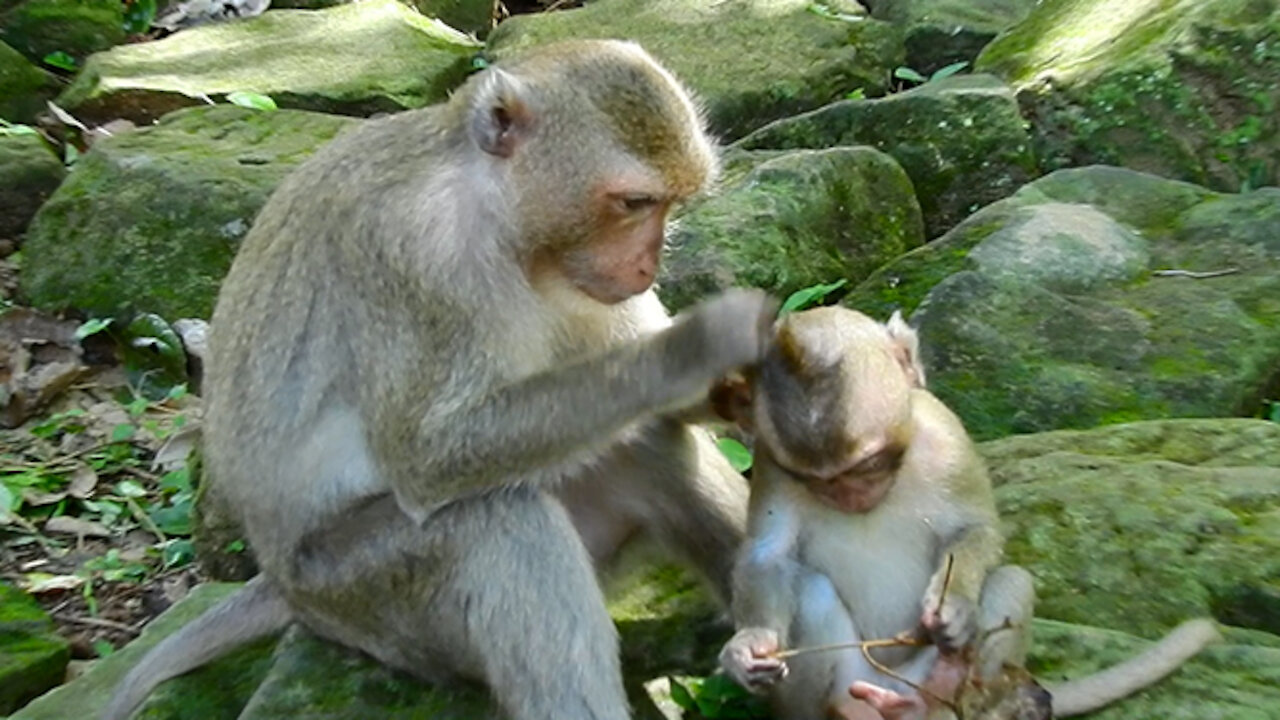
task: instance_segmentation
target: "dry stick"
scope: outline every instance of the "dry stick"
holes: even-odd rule
[[[133,626],[118,622],[100,618],[73,616],[68,616],[61,619],[74,623],[106,628],[128,633],[132,635],[138,635],[140,630]]]
[[[1239,273],[1240,269],[1235,267],[1212,271],[1200,272],[1177,269],[1159,270],[1153,271],[1152,275],[1156,277],[1185,277],[1193,279],[1204,279],[1217,277]]]
[[[869,664],[878,672],[902,683],[958,713],[956,706],[951,702],[901,675],[872,657],[871,650],[875,648],[894,647],[921,647],[930,643],[913,637],[908,630],[892,638],[833,644],[794,649],[773,653],[771,657],[782,660],[804,654],[858,648]],[[949,591],[953,573],[955,557],[953,553],[948,554],[943,583],[936,612],[940,613],[942,605]]]

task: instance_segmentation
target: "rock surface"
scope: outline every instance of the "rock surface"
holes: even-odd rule
[[[727,0],[711,3],[694,0],[597,0],[580,9],[515,17],[501,24],[489,38],[490,51],[499,58],[513,50],[569,38],[618,38],[638,41],[704,100],[713,129],[729,139],[736,138],[770,120],[823,105],[861,87],[871,96],[884,91],[892,69],[901,63],[903,52],[901,36],[891,25],[863,17],[857,3],[841,2],[812,3],[807,0]]]
[[[1045,0],[1021,23],[984,49],[976,68],[1002,76],[1018,89],[1037,132],[1037,154],[1047,169],[1092,163],[1114,164],[1231,191],[1276,183],[1280,178],[1280,72],[1280,5],[1272,0],[1176,0],[1168,2],[1113,2],[1109,0]]]
[[[892,22],[904,28],[908,66],[926,75],[954,62],[973,61],[984,47],[999,33],[1020,21],[1038,4],[1036,0],[865,0],[873,17]]]
[[[33,120],[37,112],[43,110],[45,101],[56,94],[56,87],[52,76],[34,65],[17,51],[5,43],[0,41],[0,118],[14,123],[25,123]]]
[[[881,264],[924,241],[920,213],[908,177],[892,158],[869,147],[792,152],[783,154],[756,153],[741,155],[730,166],[726,188],[682,214],[672,234],[671,249],[659,278],[660,295],[671,310],[681,309],[698,299],[735,285],[765,288],[782,297],[801,288],[838,279],[860,280]],[[740,179],[733,178],[754,164]]]
[[[56,634],[53,623],[45,612],[27,594],[4,583],[0,583],[0,714],[8,713],[20,707],[26,702],[61,682],[70,656],[67,642]]]
[[[1196,186],[1114,168],[1095,167],[1060,171],[1023,187],[1015,195],[979,211],[943,237],[884,266],[847,296],[843,302],[880,318],[901,307],[921,330],[931,386],[964,420],[976,438],[993,438],[1013,433],[1092,426],[1147,418],[1255,415],[1275,385],[1280,360],[1280,189],[1265,188],[1246,194],[1218,194]],[[1164,269],[1182,273],[1227,271],[1231,274],[1203,278],[1156,275]]]
[[[39,62],[50,53],[62,51],[80,60],[91,53],[109,48],[124,41],[124,4],[99,0],[27,0],[0,14],[0,40],[16,49],[34,62]]]
[[[293,168],[355,119],[297,111],[265,112],[225,105],[184,110],[165,117],[159,124],[99,141],[80,161],[32,222],[25,245],[27,261],[22,276],[22,293],[35,305],[49,309],[78,308],[99,317],[125,310],[148,310],[169,318],[209,316],[219,284],[240,242],[272,189]]]
[[[201,103],[205,97],[245,90],[271,96],[279,106],[357,115],[419,107],[441,100],[464,80],[480,44],[461,33],[417,13],[394,0],[371,0],[321,11],[272,10],[252,19],[202,26],[182,31],[160,41],[123,46],[92,56],[73,84],[58,99],[59,104],[88,120],[124,117],[140,122],[150,121],[173,109]]]
[[[25,228],[43,202],[59,185],[66,173],[65,168],[37,134],[0,135],[0,239],[16,239]]]
[[[1030,141],[1011,88],[989,75],[955,76],[879,99],[840,101],[819,109],[771,123],[735,143],[735,148],[756,149],[820,148],[838,145],[871,145],[895,158],[909,174],[924,214],[928,237],[936,237],[982,206],[1007,196],[1037,173]]]

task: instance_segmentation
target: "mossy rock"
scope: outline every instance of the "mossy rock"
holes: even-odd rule
[[[1027,567],[1036,579],[1039,617],[1116,629],[1152,638],[1190,617],[1211,616],[1223,624],[1280,637],[1280,425],[1253,419],[1155,421],[1077,432],[1059,432],[1003,439],[981,446],[988,459],[1007,536],[1007,560]]]
[[[746,149],[820,148],[836,145],[868,144],[894,157],[910,176],[923,211],[928,236],[934,238],[980,207],[1007,196],[1036,174],[1037,167],[1013,91],[991,75],[953,76],[880,99],[839,101],[820,109],[771,123],[737,142],[734,146]]]
[[[23,135],[0,135],[0,238],[16,238],[20,235],[43,202],[59,185],[66,173],[65,168],[40,137],[34,133]]]
[[[52,621],[33,599],[24,592],[0,582],[0,713],[10,713],[26,702],[61,682],[70,656],[68,643],[58,635]]]
[[[871,96],[884,92],[891,70],[903,61],[902,35],[890,25],[863,17],[857,3],[832,2],[814,3],[804,0],[728,0],[712,3],[695,0],[598,0],[578,9],[514,17],[502,23],[488,38],[489,51],[498,58],[519,49],[571,38],[612,38],[636,40],[695,91],[706,104],[712,128],[727,139],[737,138],[769,121],[826,104],[860,87]]]
[[[293,110],[266,112],[225,105],[187,109],[167,116],[156,125],[101,140],[78,161],[73,171],[35,217],[27,234],[21,292],[34,305],[48,309],[77,308],[97,317],[143,310],[169,318],[210,316],[220,281],[265,199],[285,175],[343,129],[357,120]]]
[[[0,41],[0,118],[13,123],[29,123],[44,109],[46,100],[56,94],[57,86],[53,76],[31,63],[20,53],[5,43]]]
[[[320,639],[296,626],[279,638],[246,647],[195,672],[163,684],[146,703],[137,717],[149,720],[204,720],[223,717],[256,720],[296,717],[361,720],[374,717],[395,720],[467,720],[499,716],[486,693],[472,686],[434,687],[380,665],[365,656]],[[690,574],[668,567],[641,567],[636,563],[613,582],[611,609],[621,635],[625,681],[639,712],[650,710],[642,681],[688,667],[704,673],[713,669],[719,647],[732,630]],[[146,650],[240,586],[229,582],[203,585],[148,626],[139,639],[95,665],[81,677],[30,704],[9,720],[60,720],[92,716],[104,706],[114,686]]]
[[[1280,179],[1280,63],[1280,5],[1273,0],[1179,0],[1123,3],[1106,0],[1044,0],[1023,22],[990,44],[976,62],[979,70],[1003,76],[1018,89],[1036,130],[1037,154],[1046,169],[1097,162],[1120,165],[1229,191],[1275,183]]]
[[[980,52],[995,36],[1023,19],[1036,4],[1038,0],[865,0],[873,17],[891,22],[905,29],[908,66],[927,75],[951,63],[975,60]]]
[[[857,282],[882,263],[923,242],[924,234],[919,208],[904,170],[890,157],[869,147],[738,155],[729,173],[730,184],[717,194],[690,208],[676,223],[671,238],[671,248],[659,278],[659,293],[669,308],[678,309],[725,288],[740,285],[763,288],[781,296],[808,286],[842,279]]]
[[[1159,683],[1086,716],[1093,720],[1273,720],[1280,705],[1280,647],[1239,643],[1230,641],[1225,644],[1212,645]],[[1028,662],[1029,670],[1052,688],[1053,683],[1076,678],[1116,664],[1144,650],[1149,640],[1124,632],[1037,619],[1033,627],[1034,643]]]
[[[848,294],[843,302],[880,318],[902,308],[920,329],[931,388],[961,416],[976,437],[987,439],[1014,433],[1093,426],[1144,419],[1255,414],[1280,383],[1280,189],[1268,188],[1234,196],[1126,170],[1099,167],[1059,171],[976,213],[940,239],[887,264]],[[1200,279],[1156,274],[1168,269],[1184,272],[1232,271],[1226,275]]]
[[[0,39],[33,61],[38,63],[48,54],[58,51],[66,52],[76,59],[82,59],[92,53],[108,49],[123,42],[125,38],[124,21],[124,3],[99,0],[28,0],[0,16]]]
[[[237,91],[249,91],[271,96],[279,106],[356,115],[421,107],[444,99],[463,81],[480,46],[476,41],[393,0],[371,0],[320,11],[279,10],[241,21],[205,25],[183,31],[159,41],[124,46],[91,57],[73,84],[58,99],[58,103],[81,117],[100,119],[123,117],[145,123],[169,111]]]

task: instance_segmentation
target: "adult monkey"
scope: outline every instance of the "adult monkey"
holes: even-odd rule
[[[519,720],[619,720],[628,717],[615,636],[593,569],[634,533],[646,529],[686,553],[724,594],[745,520],[746,488],[705,434],[672,415],[700,402],[717,376],[756,360],[775,306],[761,292],[733,291],[702,305],[672,325],[652,291],[669,208],[703,188],[715,173],[715,152],[685,91],[637,45],[619,42],[578,42],[545,48],[476,75],[444,105],[368,122],[324,148],[283,183],[263,209],[225,282],[214,317],[205,433],[210,479],[238,513],[262,567],[262,575],[149,653],[122,683],[104,718],[125,719],[156,684],[295,620],[325,636],[427,679],[465,676],[486,682],[508,715]]]

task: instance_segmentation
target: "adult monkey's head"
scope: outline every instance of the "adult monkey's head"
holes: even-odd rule
[[[717,173],[717,157],[697,108],[683,87],[636,44],[618,41],[579,41],[544,46],[490,67],[473,78],[452,101],[453,109],[467,113],[463,126],[475,150],[486,155],[515,210],[513,225],[523,262],[531,275],[553,273],[598,302],[614,304],[648,289],[657,275],[667,218],[673,206],[704,189]]]

